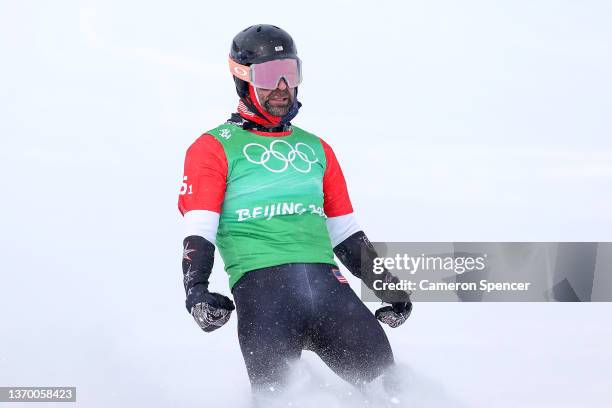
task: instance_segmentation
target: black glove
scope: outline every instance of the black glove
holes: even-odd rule
[[[188,300],[194,303],[190,312],[198,325],[204,332],[211,332],[223,326],[231,318],[231,313],[235,308],[234,303],[227,297],[221,294],[208,292],[208,290],[199,288],[197,286],[193,288],[188,295]]]
[[[214,331],[226,323],[231,315],[231,311],[235,309],[233,302],[227,297],[217,293],[208,292],[209,279],[214,261],[214,246],[211,242],[200,236],[188,236],[183,243],[183,255],[182,266],[184,276],[183,280],[186,296],[185,306],[201,329],[207,332]]]
[[[375,289],[375,282],[390,283],[395,283],[400,282],[398,278],[394,276],[386,269],[380,274],[374,273],[374,261],[378,256],[377,252],[363,231],[358,231],[347,238],[334,248],[334,253],[352,274],[361,279],[364,284],[383,302],[392,304],[399,303],[410,303],[409,292],[397,289],[393,290],[388,289],[380,290]]]
[[[408,302],[400,302],[394,303],[390,306],[386,306],[379,309],[375,312],[375,316],[379,321],[388,325],[393,328],[395,328],[403,324],[407,319],[410,315],[412,310],[412,304],[409,300]]]

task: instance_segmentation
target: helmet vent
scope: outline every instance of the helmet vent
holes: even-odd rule
[[[262,27],[260,25],[256,30],[257,32],[261,32]]]

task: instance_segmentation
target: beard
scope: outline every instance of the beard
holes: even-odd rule
[[[264,109],[269,113],[275,116],[283,116],[289,112],[293,103],[293,99],[292,95],[293,94],[286,90],[285,91],[275,92],[271,93],[266,99],[263,104]],[[269,101],[273,98],[286,98],[286,104],[279,104],[271,105]]]

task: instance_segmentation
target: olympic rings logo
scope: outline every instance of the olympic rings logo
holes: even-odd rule
[[[288,169],[290,164],[296,171],[303,173],[309,173],[314,163],[318,162],[314,149],[305,143],[299,142],[294,146],[283,140],[275,140],[267,147],[257,143],[250,143],[244,146],[243,153],[247,160],[252,163],[261,165],[268,170],[275,173],[281,173]]]

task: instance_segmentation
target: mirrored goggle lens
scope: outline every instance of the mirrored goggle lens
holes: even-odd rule
[[[293,88],[298,86],[301,81],[301,65],[298,59],[280,59],[258,64],[251,65],[251,82],[256,88],[271,89],[276,89],[281,78],[284,78],[287,83],[288,87]]]
[[[270,89],[276,89],[281,78],[285,78],[286,82],[289,87],[296,87],[300,84],[302,79],[301,68],[301,61],[298,59],[287,59],[275,60],[249,66],[239,64],[230,58],[229,63],[231,73],[238,78],[251,83],[257,88]]]

